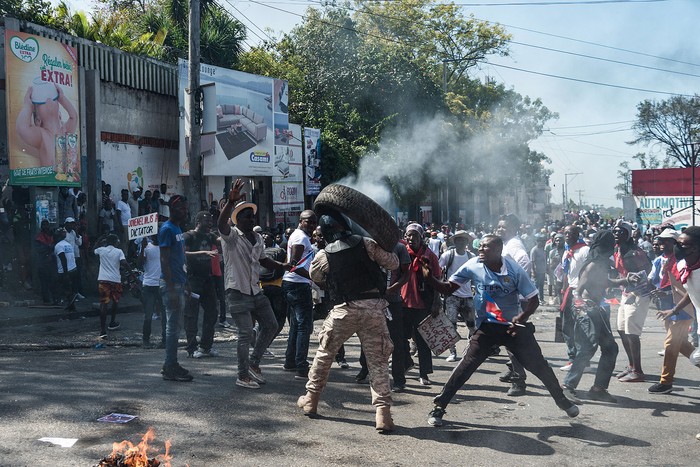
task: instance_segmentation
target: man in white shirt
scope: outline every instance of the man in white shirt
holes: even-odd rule
[[[114,227],[118,229],[122,250],[125,254],[128,254],[129,243],[128,234],[128,221],[132,216],[131,209],[128,203],[129,193],[127,189],[121,189],[121,200],[117,202],[116,209],[116,216],[118,221],[116,226]]]
[[[460,315],[465,322],[469,330],[469,337],[471,337],[475,331],[475,314],[473,304],[473,296],[471,288],[471,281],[468,281],[452,294],[445,297],[445,311],[456,330],[457,328],[457,322]],[[444,277],[449,278],[465,263],[474,256],[466,248],[467,244],[471,241],[469,234],[463,230],[459,230],[452,237],[454,248],[450,248],[439,257],[439,264],[443,271],[445,271]],[[449,362],[454,362],[458,361],[455,345],[450,348],[450,355],[445,359]]]
[[[138,266],[144,270],[141,297],[144,313],[144,319],[142,332],[144,348],[153,348],[150,340],[152,325],[152,321],[156,316],[160,316],[161,326],[161,341],[157,348],[165,349],[166,320],[162,304],[162,299],[159,288],[161,272],[160,259],[160,249],[158,245],[158,236],[154,235],[149,237],[144,238],[141,247],[138,260]]]
[[[118,248],[119,240],[116,235],[111,234],[101,240],[94,252],[100,259],[100,265],[98,277],[98,287],[100,307],[100,338],[104,340],[107,336],[106,329],[113,330],[119,329],[120,324],[115,320],[118,304],[122,294],[122,289],[120,267],[128,268],[124,253]],[[106,325],[107,307],[111,302],[111,319],[108,328]]]
[[[67,217],[65,221],[66,240],[72,245],[77,268],[76,285],[77,299],[82,299],[86,298],[82,294],[81,274],[82,266],[82,261],[80,255],[80,248],[82,245],[82,236],[76,232],[76,223],[74,217]]]
[[[317,225],[317,217],[313,210],[305,210],[300,215],[298,227],[289,237],[287,243],[287,261],[292,265],[292,269],[284,274],[282,284],[283,291],[288,304],[290,327],[284,367],[288,371],[296,371],[295,379],[305,380],[308,378],[309,364],[307,359],[311,334],[313,330],[313,307],[309,269],[313,256],[313,251],[310,240],[311,236]]]
[[[170,196],[166,194],[167,190],[167,184],[163,183],[160,186],[160,197],[158,198],[159,206],[159,211],[158,209],[159,216],[159,221],[164,222],[168,220],[170,215],[169,204]]]
[[[518,235],[518,231],[521,224],[519,218],[514,214],[508,214],[500,217],[496,230],[496,235],[502,238],[503,244],[502,256],[509,258],[515,261],[529,276],[532,270],[531,263],[528,253],[522,241]],[[503,375],[499,379],[504,382],[512,382],[511,388],[508,392],[508,396],[520,396],[525,394],[526,390],[526,373],[524,368],[514,357],[510,351],[508,351],[511,362],[508,364],[509,370]]]
[[[77,297],[77,292],[76,288],[77,280],[77,269],[73,247],[66,239],[66,229],[60,228],[55,231],[57,242],[54,248],[54,253],[57,259],[57,266],[59,290],[63,290],[65,294],[65,309],[69,311],[75,311],[75,301]]]

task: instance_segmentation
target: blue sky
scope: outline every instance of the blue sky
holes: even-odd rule
[[[522,94],[541,99],[549,109],[559,114],[559,120],[551,122],[544,135],[531,143],[531,147],[551,157],[553,202],[561,202],[561,187],[566,174],[583,173],[567,176],[569,197],[578,203],[579,193],[584,203],[621,206],[615,195],[618,165],[638,152],[663,152],[661,147],[630,146],[625,143],[634,137],[629,128],[636,115],[636,105],[645,99],[660,100],[669,98],[671,93],[691,95],[700,91],[700,53],[696,24],[700,14],[700,0],[623,1],[561,0],[457,0],[463,11],[483,20],[501,23],[513,36],[510,57],[494,57],[476,75],[489,76]],[[251,1],[218,0],[220,4],[251,29],[246,43],[253,45],[266,35],[257,28],[278,32],[287,31],[302,20],[299,15],[318,2],[313,0],[263,0],[259,3]],[[71,8],[90,11],[92,2],[88,0],[67,0]],[[628,65],[589,58],[580,55],[633,64]],[[573,80],[591,81],[619,87],[603,86]],[[290,14],[273,8],[288,10]]]

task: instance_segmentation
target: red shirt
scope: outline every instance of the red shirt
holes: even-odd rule
[[[416,269],[416,257],[409,252],[412,261],[408,271],[408,282],[404,284],[401,290],[401,296],[407,308],[420,309],[425,309],[432,304],[425,304],[421,296],[421,288],[423,288],[423,278],[421,268]],[[419,250],[420,256],[428,260],[432,273],[435,278],[440,279],[441,275],[441,270],[437,256],[428,248],[424,246]]]

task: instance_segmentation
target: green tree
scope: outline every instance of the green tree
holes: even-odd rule
[[[51,14],[53,9],[49,1],[41,0],[0,0],[0,16],[10,16],[22,20],[44,25],[49,23],[52,16]]]
[[[660,102],[646,100],[638,104],[636,121],[632,127],[637,137],[627,144],[660,144],[664,149],[667,157],[677,160],[682,167],[690,167],[698,163],[697,159],[700,153],[700,124],[700,94],[692,97],[676,96]]]

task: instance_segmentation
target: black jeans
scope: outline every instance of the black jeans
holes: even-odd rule
[[[186,305],[184,313],[184,325],[187,341],[187,351],[191,353],[197,350],[198,346],[197,340],[199,311],[200,305],[203,310],[201,338],[199,343],[199,347],[205,350],[210,350],[213,344],[214,334],[214,330],[217,320],[219,314],[217,308],[218,303],[214,283],[217,278],[214,275],[206,278],[190,277],[189,281],[192,293],[199,294],[199,299],[195,299],[190,297],[186,297]]]
[[[434,400],[436,405],[445,408],[456,393],[479,367],[490,355],[494,346],[505,346],[522,364],[529,371],[542,381],[556,402],[566,399],[554,373],[543,356],[540,348],[534,336],[534,325],[528,322],[525,328],[517,328],[517,334],[512,336],[506,332],[508,327],[503,325],[484,322],[472,337],[466,352],[446,383],[441,392]]]
[[[427,378],[429,374],[433,373],[432,358],[432,354],[428,345],[420,334],[417,329],[418,325],[430,314],[428,310],[420,309],[404,308],[404,318],[406,325],[406,329],[410,329],[411,334],[404,336],[406,340],[411,337],[415,340],[418,352],[419,368],[419,374],[421,378]]]

